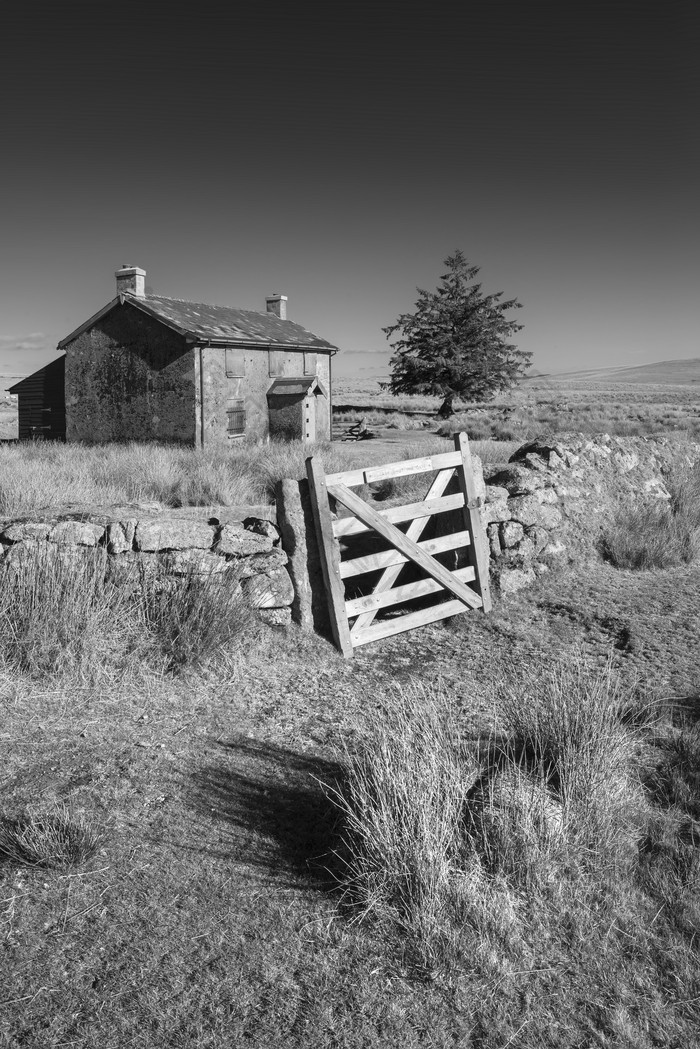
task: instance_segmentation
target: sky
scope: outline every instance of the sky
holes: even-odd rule
[[[435,289],[447,257],[459,247],[480,270],[483,289],[520,300],[518,344],[543,373],[698,357],[699,214],[698,63],[700,16],[692,3],[486,3],[223,4],[200,0],[194,5],[124,0],[48,3],[25,0],[3,12],[0,195],[0,374],[26,375],[56,356],[56,343],[115,296],[114,271],[124,264],[142,266],[154,293],[262,310],[267,293],[288,295],[288,316],[339,347],[335,376],[388,375],[389,346],[381,329],[413,309],[419,288]]]

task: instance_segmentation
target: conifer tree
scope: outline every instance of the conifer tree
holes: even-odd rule
[[[470,400],[487,400],[516,383],[528,367],[532,355],[507,341],[523,327],[505,316],[508,311],[522,307],[516,299],[503,301],[503,292],[487,295],[475,280],[480,268],[469,264],[459,249],[443,263],[447,268],[435,292],[417,289],[419,295],[414,313],[400,315],[396,323],[383,329],[390,341],[398,333],[399,339],[392,344],[391,375],[387,388],[394,394],[406,393],[441,396],[444,400],[437,414],[445,419],[453,414],[454,397]]]

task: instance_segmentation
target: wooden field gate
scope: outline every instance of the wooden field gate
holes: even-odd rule
[[[345,657],[351,659],[355,647],[474,609],[490,610],[488,543],[481,520],[468,438],[464,433],[456,435],[454,451],[363,469],[356,469],[325,475],[323,467],[313,456],[306,460],[307,475],[334,640]],[[424,473],[436,473],[422,501],[378,510],[352,490],[359,486]],[[358,557],[344,557],[339,542],[364,533],[381,537],[389,548]],[[420,540],[434,516],[450,512],[449,522],[459,521],[458,526],[435,538]],[[345,580],[370,573],[369,592],[357,597],[346,598]],[[382,609],[397,609],[420,598],[422,607],[375,622]],[[435,556],[452,550],[466,564],[450,570]],[[409,562],[420,570],[421,578],[394,586]],[[351,515],[342,517],[332,514],[329,499],[346,508]],[[435,603],[425,603],[425,597],[435,594]],[[404,532],[398,524],[408,525]],[[445,494],[449,486],[454,494]]]

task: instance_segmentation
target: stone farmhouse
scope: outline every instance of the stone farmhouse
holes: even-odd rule
[[[40,437],[78,442],[145,441],[176,442],[198,447],[272,437],[307,440],[329,439],[331,431],[331,360],[338,348],[286,318],[287,296],[275,295],[266,298],[266,312],[197,303],[145,293],[145,269],[126,265],[116,272],[116,297],[57,344],[65,355],[14,385],[9,392],[18,394],[20,438]]]

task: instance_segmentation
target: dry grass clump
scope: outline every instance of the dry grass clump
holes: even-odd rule
[[[414,685],[396,690],[394,699],[371,713],[371,724],[355,750],[344,753],[344,779],[327,790],[341,818],[340,878],[345,897],[362,917],[393,918],[424,958],[446,957],[459,939],[459,928],[481,929],[495,893],[512,902],[513,891],[541,900],[553,881],[573,887],[583,878],[596,878],[612,868],[625,870],[635,858],[645,816],[641,786],[632,772],[634,739],[622,720],[628,705],[610,673],[596,674],[579,665],[558,667],[539,680],[534,674],[500,690],[498,708],[504,734],[490,739],[485,749],[477,740],[460,743],[459,726],[447,692],[440,687]]]
[[[630,727],[627,697],[610,669],[593,673],[580,659],[571,664],[555,665],[543,676],[533,670],[511,684],[504,683],[499,690],[498,710],[507,738],[502,750],[507,766],[524,767],[537,778],[541,791],[551,791],[561,805],[560,827],[576,860],[593,867],[627,862],[637,835],[636,825],[642,811],[639,781],[632,773],[636,737]]]
[[[86,446],[48,442],[24,442],[18,446],[0,447],[0,516],[9,517],[30,514],[69,503],[101,505],[129,502],[158,502],[166,506],[207,505],[230,505],[260,502],[264,498],[262,486],[244,460],[230,455],[227,450],[210,452],[169,445],[118,444]]]
[[[119,673],[144,662],[161,665],[164,657],[169,670],[198,666],[226,647],[240,644],[249,636],[257,619],[245,601],[238,582],[230,572],[205,574],[192,569],[179,578],[156,571],[137,570],[130,586],[114,584],[105,574],[106,558],[105,550],[55,546],[41,543],[20,561],[0,568],[0,629],[4,641],[0,659],[8,668],[34,676],[73,674],[90,680],[107,672]]]
[[[448,695],[417,683],[397,690],[378,711],[372,711],[372,725],[356,750],[343,753],[345,775],[341,785],[326,788],[341,817],[340,876],[346,899],[361,915],[392,915],[403,929],[425,944],[449,922],[463,859],[462,815],[467,795],[478,772],[478,765],[463,761],[455,749],[455,723],[450,711]]]
[[[106,661],[116,663],[124,660],[135,643],[137,634],[136,625],[126,614],[126,595],[105,581],[105,550],[37,543],[21,560],[0,568],[0,632],[3,638],[2,660],[15,670],[33,675],[93,671]]]
[[[83,815],[74,814],[63,804],[56,804],[49,811],[29,813],[17,819],[0,819],[0,862],[7,862],[15,865],[59,869],[66,869],[82,865],[96,853],[102,842],[102,837]]]
[[[239,582],[231,570],[220,574],[199,572],[193,568],[180,578],[149,579],[143,573],[137,597],[138,610],[149,635],[165,654],[169,668],[173,670],[199,666],[223,648],[240,642],[251,635],[255,618],[243,596]]]
[[[637,570],[664,569],[696,562],[700,556],[700,463],[684,470],[669,481],[670,502],[620,508],[602,541],[602,555],[616,567]]]

